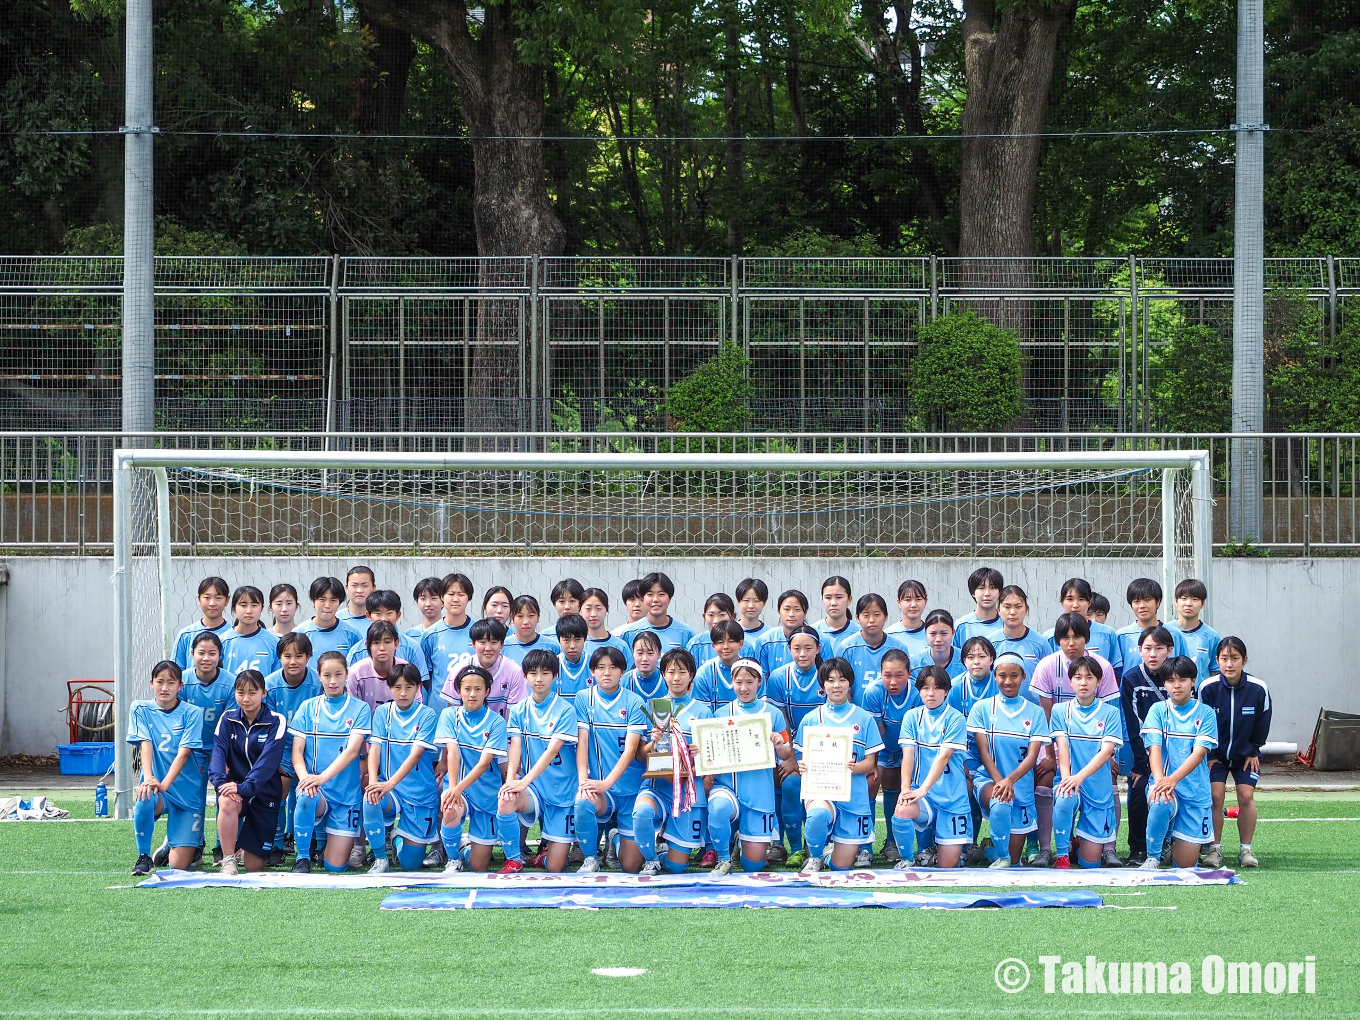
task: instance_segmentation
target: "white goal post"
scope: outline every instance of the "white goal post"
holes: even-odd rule
[[[131,817],[132,755],[127,740],[130,701],[149,696],[149,667],[169,655],[176,629],[194,612],[192,592],[177,590],[171,580],[175,559],[183,554],[346,555],[371,550],[441,556],[625,549],[631,556],[694,553],[871,551],[910,555],[1155,555],[1161,557],[1163,586],[1169,597],[1179,574],[1209,582],[1212,521],[1209,452],[1197,450],[970,453],[691,453],[231,451],[135,448],[114,451],[115,816]]]

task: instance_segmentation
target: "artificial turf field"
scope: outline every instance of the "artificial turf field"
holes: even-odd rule
[[[1236,886],[1104,891],[1108,909],[992,910],[781,909],[380,911],[385,891],[138,890],[128,873],[135,856],[130,822],[0,823],[0,1017],[636,1017],[847,1017],[915,1014],[931,1016],[1360,1017],[1360,876],[1355,850],[1360,832],[1360,794],[1278,794],[1261,795],[1262,818],[1345,819],[1262,822],[1253,845],[1265,865]],[[1189,961],[1193,993],[1136,996],[1044,994],[1038,957],[1049,953],[1067,960]],[[1210,996],[1200,989],[1200,961],[1208,954],[1260,963],[1316,960],[1316,994]],[[1024,991],[1010,996],[997,990],[994,968],[1008,956],[1026,960],[1035,977]],[[76,818],[92,814],[89,798],[53,797]],[[602,966],[646,968],[640,977],[612,978],[591,973]],[[1224,855],[1235,861],[1237,831],[1227,822]]]

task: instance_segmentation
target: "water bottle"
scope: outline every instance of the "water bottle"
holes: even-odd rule
[[[107,787],[102,778],[95,788],[95,816],[100,818],[108,816],[108,806]]]

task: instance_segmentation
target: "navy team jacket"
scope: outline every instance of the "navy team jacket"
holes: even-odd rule
[[[248,723],[240,707],[232,707],[221,715],[217,724],[209,772],[209,778],[215,790],[228,782],[236,782],[239,795],[244,799],[260,796],[273,800],[281,798],[282,786],[279,770],[286,743],[287,719],[264,705],[253,723]]]

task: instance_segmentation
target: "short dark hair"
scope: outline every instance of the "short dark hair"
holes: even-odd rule
[[[710,640],[715,644],[721,640],[733,640],[745,643],[746,633],[738,621],[729,619],[714,624],[709,632]]]
[[[898,587],[897,592],[897,599],[900,600],[904,598],[909,594],[916,594],[923,598],[928,598],[928,594],[923,582],[913,579],[904,580]]]
[[[413,686],[422,687],[424,682],[419,668],[410,662],[403,662],[395,665],[386,678],[387,687],[392,688],[399,679],[404,679]]]
[[[886,601],[880,594],[870,592],[863,595],[858,599],[855,608],[855,614],[857,617],[871,607],[876,605],[886,616],[888,612]]]
[[[346,580],[356,575],[361,575],[366,574],[372,583],[376,584],[376,576],[372,568],[366,565],[357,565],[352,567],[347,571]]]
[[[253,601],[265,606],[263,593],[258,587],[251,585],[241,585],[233,592],[230,598],[230,607],[234,610],[241,601]]]
[[[621,597],[624,602],[637,598],[640,598],[643,593],[640,586],[640,579],[635,578],[624,583],[621,592]]]
[[[234,685],[234,690],[240,690],[244,688],[255,688],[261,691],[266,689],[265,679],[260,671],[252,668],[247,668],[237,674]]]
[[[654,631],[644,628],[633,634],[631,643],[634,650],[640,642],[641,643],[649,646],[658,653],[662,651],[662,644],[660,638]]]
[[[441,599],[455,585],[459,586],[470,600],[474,595],[475,591],[472,581],[465,574],[458,572],[451,572],[443,577],[440,582],[441,588],[440,593]]]
[[[974,635],[964,642],[959,653],[961,659],[965,658],[973,649],[980,648],[994,660],[997,656],[996,648],[989,639],[981,635]]]
[[[412,598],[417,600],[423,595],[431,595],[437,598],[442,598],[443,592],[441,578],[431,576],[424,578],[417,582],[413,589]]]
[[[1060,587],[1059,601],[1067,596],[1069,592],[1075,592],[1080,599],[1088,601],[1092,600],[1092,590],[1088,581],[1079,577],[1073,577],[1064,581]]]
[[[364,606],[366,615],[378,611],[390,611],[401,612],[402,604],[399,594],[395,590],[383,589],[375,589],[365,599]]]
[[[1174,598],[1185,596],[1207,601],[1207,588],[1202,580],[1190,578],[1178,582],[1174,590]]]
[[[1194,681],[1198,679],[1198,667],[1193,659],[1183,656],[1174,656],[1166,663],[1165,670],[1167,676],[1176,676]]]
[[[469,640],[473,642],[489,640],[504,644],[507,634],[506,627],[502,622],[493,618],[479,620],[473,623],[469,631]]]
[[[1151,638],[1155,644],[1174,649],[1174,638],[1166,627],[1159,625],[1153,625],[1141,630],[1136,646],[1141,648],[1143,642]]]
[[[489,692],[494,679],[487,670],[477,664],[469,664],[462,667],[454,677],[454,687],[460,694],[463,683],[468,676],[475,676],[482,679]]]
[[[952,680],[947,670],[943,667],[932,664],[921,669],[914,681],[914,686],[918,691],[922,689],[927,681],[932,681],[939,687],[947,692],[952,688]]]
[[[568,577],[554,584],[550,592],[550,602],[556,603],[562,594],[569,594],[579,602],[583,600],[585,590],[579,581],[574,578]]]
[[[1235,651],[1242,656],[1244,660],[1247,659],[1247,650],[1244,642],[1237,636],[1230,635],[1222,638],[1219,642],[1215,650],[1215,659],[1225,651]]]
[[[507,602],[513,604],[514,597],[512,592],[506,587],[502,585],[494,585],[485,592],[482,602],[482,611],[485,613],[486,608],[492,596],[499,592],[505,595]]]
[[[880,670],[882,665],[891,662],[900,662],[910,671],[911,666],[909,654],[901,648],[893,647],[884,653],[880,661]]]
[[[602,662],[608,659],[621,670],[628,670],[627,659],[623,651],[615,646],[606,644],[596,648],[589,658],[589,667],[592,671]]]
[[[776,603],[776,609],[782,606],[784,602],[790,598],[794,598],[801,607],[805,614],[808,611],[809,605],[808,597],[802,591],[795,589],[788,589],[780,594]]]
[[[525,675],[534,671],[548,671],[555,677],[560,673],[560,664],[557,655],[546,649],[531,649],[525,656],[521,664],[521,670]]]
[[[511,618],[517,615],[526,608],[531,609],[535,616],[541,616],[541,610],[537,599],[531,595],[520,595],[513,600],[511,606]]]
[[[1068,667],[1068,677],[1072,676],[1080,669],[1087,669],[1100,681],[1103,677],[1103,667],[1099,660],[1089,655],[1077,656]]]
[[[281,657],[284,652],[292,649],[296,649],[309,657],[313,654],[313,646],[307,634],[294,631],[281,637],[278,641],[276,647],[276,654]]]
[[[1003,601],[1007,598],[1013,596],[1018,597],[1028,608],[1029,602],[1027,594],[1023,588],[1015,584],[1009,584],[1002,588],[1000,594],[998,601]]]
[[[211,591],[221,595],[224,599],[229,596],[230,588],[225,579],[217,576],[209,576],[202,579],[199,583],[197,589],[197,595],[200,596]]]
[[[817,680],[820,688],[825,689],[826,682],[832,672],[839,672],[853,684],[855,680],[855,674],[854,669],[850,662],[841,656],[835,656],[821,663],[817,668]]]
[[[1097,593],[1092,593],[1090,600],[1090,611],[1093,613],[1099,613],[1107,615],[1111,610],[1111,606],[1109,600],[1103,594]]]
[[[1163,599],[1163,590],[1160,584],[1155,579],[1145,578],[1137,578],[1130,582],[1126,590],[1126,602],[1131,605],[1136,600],[1151,598],[1160,604]]]
[[[377,641],[388,638],[400,645],[400,635],[395,625],[389,621],[381,620],[372,622],[368,628],[365,640],[365,648],[371,648]]]
[[[172,660],[161,660],[152,667],[150,673],[151,678],[164,671],[169,671],[178,682],[183,683],[183,670],[178,663]]]
[[[309,587],[309,600],[314,602],[329,595],[338,599],[343,600],[347,597],[343,582],[333,576],[322,576],[313,580]]]
[[[651,591],[653,587],[659,586],[668,597],[674,597],[675,587],[670,577],[662,572],[650,572],[641,579],[640,583],[644,594]]]
[[[555,630],[556,636],[560,639],[567,637],[585,639],[589,634],[588,627],[583,617],[579,613],[565,614],[556,621]]]
[[[735,604],[731,597],[722,592],[718,592],[711,595],[706,599],[703,607],[705,612],[714,607],[719,609],[730,616],[736,615],[736,609]]]
[[[692,682],[697,670],[693,655],[686,649],[677,647],[669,650],[661,657],[658,667],[659,671],[663,673],[673,664],[677,664],[683,667],[689,672]]]
[[[736,585],[735,590],[736,601],[743,599],[747,593],[754,591],[758,599],[763,603],[768,602],[769,594],[768,587],[764,581],[756,578],[745,578]]]
[[[969,574],[967,584],[969,593],[973,594],[980,588],[985,585],[999,589],[1004,586],[1004,578],[1000,571],[994,568],[985,566],[977,568]]]
[[[1056,621],[1053,636],[1055,640],[1075,634],[1089,641],[1090,635],[1090,624],[1084,615],[1073,612],[1061,614]]]
[[[581,597],[581,603],[593,597],[600,601],[603,607],[607,610],[610,608],[609,596],[604,589],[597,587],[586,588]]]
[[[220,656],[222,649],[222,643],[217,634],[209,630],[203,630],[194,636],[191,642],[191,650],[204,643],[211,643],[217,650]]]

